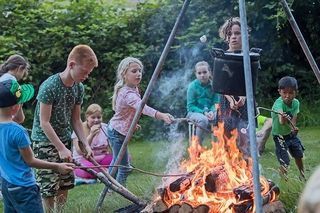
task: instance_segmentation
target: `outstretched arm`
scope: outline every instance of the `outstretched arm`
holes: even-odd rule
[[[19,149],[19,151],[22,157],[27,164],[31,167],[32,167],[40,169],[51,169],[59,172],[60,173],[65,174],[70,172],[73,171],[74,164],[70,163],[59,163],[49,162],[38,159],[34,157],[32,150],[30,146],[27,146],[29,147]]]

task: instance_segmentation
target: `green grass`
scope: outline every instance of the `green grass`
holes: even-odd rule
[[[157,173],[163,173],[166,169],[166,165],[170,160],[172,162],[181,155],[185,155],[187,142],[182,143],[178,142],[151,142],[145,141],[143,142],[134,142],[130,143],[130,152],[132,155],[132,164],[136,167],[147,171],[151,171]],[[274,152],[274,144],[271,137],[267,143],[265,152],[260,159],[260,163],[262,167],[261,173],[266,177],[272,180],[279,186],[281,192],[280,199],[285,205],[287,212],[295,212],[296,208],[296,204],[300,193],[304,186],[304,182],[299,181],[299,174],[293,160],[289,170],[289,181],[284,181],[279,175],[277,171],[278,165]],[[92,184],[90,185],[83,185],[77,186],[70,192],[65,212],[93,212],[97,201],[104,186],[103,184]],[[300,137],[306,149],[304,162],[305,164],[307,179],[319,163],[319,157],[318,150],[320,150],[320,132],[318,127],[314,127],[304,129],[300,131]],[[147,200],[151,200],[155,190],[162,182],[161,178],[147,175],[138,172],[134,172],[128,176],[127,187],[128,189],[140,198]],[[113,192],[111,195],[107,195],[104,202],[102,212],[111,212],[117,209],[127,206],[130,202]],[[0,205],[0,211],[4,211],[1,203]]]

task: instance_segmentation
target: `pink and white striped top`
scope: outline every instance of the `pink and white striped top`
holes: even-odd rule
[[[139,93],[138,88],[133,88],[126,86],[123,87],[119,89],[116,101],[115,108],[115,113],[114,115],[111,119],[109,125],[118,132],[123,135],[127,135],[128,132],[131,124],[133,120],[135,113],[139,106],[141,102],[141,97]],[[155,118],[155,117],[157,110],[154,109],[146,105],[145,106],[142,112],[142,113],[151,117]]]

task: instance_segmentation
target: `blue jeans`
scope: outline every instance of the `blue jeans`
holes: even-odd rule
[[[43,208],[42,203],[40,192],[38,185],[35,185],[27,187],[19,186],[12,184],[8,182],[4,179],[2,179],[2,190],[4,206],[4,212],[7,213],[13,213],[17,212],[22,213],[42,213],[44,212]]]
[[[121,134],[109,126],[107,132],[108,138],[112,148],[113,158],[111,164],[112,166],[116,162],[117,158],[125,138],[125,136]],[[127,177],[130,171],[130,169],[129,168],[125,168],[119,167],[117,170],[116,180],[122,185],[125,186]],[[127,147],[124,155],[120,163],[120,165],[124,166],[129,167],[128,150],[128,148]],[[110,174],[113,168],[114,167],[110,167],[109,170]]]

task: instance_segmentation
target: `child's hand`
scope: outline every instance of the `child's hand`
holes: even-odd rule
[[[142,130],[141,129],[141,125],[137,124],[135,130],[136,131]]]
[[[236,103],[237,108],[239,108],[243,106],[244,106],[246,99],[245,97],[241,96],[240,98]]]
[[[101,126],[101,124],[97,124],[93,125],[90,129],[90,133],[93,137],[94,136],[99,133]]]
[[[66,162],[71,162],[72,160],[72,154],[70,150],[65,147],[61,150],[58,150],[58,152],[60,159],[61,159]]]
[[[233,110],[237,110],[238,108],[238,107],[234,101],[231,101],[230,104],[230,108]]]
[[[291,120],[290,114],[289,116],[287,113],[283,112],[279,114],[284,118],[288,120]]]
[[[207,112],[204,113],[204,114],[208,119],[209,120],[213,120],[215,116],[215,112],[211,111]]]
[[[59,163],[58,166],[57,171],[62,174],[66,174],[71,172],[75,169],[72,167],[76,166],[72,163]]]
[[[90,158],[88,157],[93,156],[93,152],[90,146],[86,146],[85,149],[85,153],[82,154],[87,158]]]
[[[157,111],[156,116],[157,119],[162,120],[166,123],[169,124],[171,124],[173,122],[174,118],[173,116],[168,113],[164,113]]]

